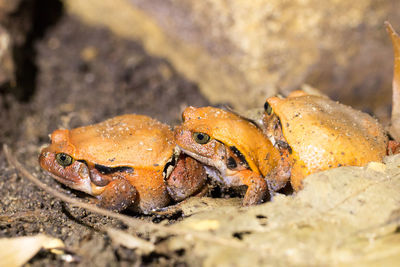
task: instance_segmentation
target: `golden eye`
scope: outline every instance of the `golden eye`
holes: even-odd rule
[[[66,167],[72,164],[73,162],[73,158],[67,154],[63,153],[59,153],[57,154],[56,155],[56,159],[57,163],[64,167]]]
[[[207,134],[199,132],[195,132],[194,134],[193,132],[193,138],[197,143],[201,144],[205,144],[209,142],[210,138],[211,137]]]
[[[265,102],[264,107],[264,109],[268,115],[272,115],[273,114],[273,110],[271,106],[268,102]]]

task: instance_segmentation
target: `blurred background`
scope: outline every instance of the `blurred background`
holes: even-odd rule
[[[182,109],[188,105],[228,105],[239,110],[261,107],[266,97],[279,93],[284,95],[305,85],[319,89],[334,99],[375,115],[385,124],[390,113],[392,66],[392,48],[382,22],[389,20],[397,30],[400,26],[400,2],[396,0],[361,0],[351,1],[339,0],[323,2],[315,0],[280,1],[274,0],[240,1],[210,0],[200,1],[166,0],[84,0],[13,0],[0,0],[0,118],[2,122],[0,137],[2,143],[14,143],[22,138],[32,143],[44,141],[48,133],[58,127],[70,127],[99,121],[118,114],[133,112],[150,115],[168,123],[178,123]]]

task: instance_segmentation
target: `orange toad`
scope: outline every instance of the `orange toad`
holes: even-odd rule
[[[116,117],[100,123],[70,130],[55,130],[51,136],[52,143],[42,150],[39,159],[41,167],[49,172],[58,181],[72,188],[96,197],[99,205],[103,207],[119,211],[129,207],[134,210],[146,213],[158,208],[164,207],[171,202],[171,198],[177,201],[200,192],[205,188],[206,180],[206,175],[202,165],[191,158],[184,155],[180,155],[175,145],[172,132],[168,126],[146,116],[130,114]]]
[[[263,202],[268,196],[268,187],[264,178],[267,174],[275,172],[278,165],[282,162],[280,153],[254,124],[232,113],[221,109],[210,107],[197,108],[191,107],[187,107],[183,113],[183,121],[182,125],[175,127],[175,139],[177,144],[183,152],[196,159],[204,164],[208,175],[217,181],[229,187],[247,185],[247,190],[243,200],[243,205],[250,205]]]
[[[271,189],[275,191],[283,187],[289,180],[296,191],[302,188],[302,180],[309,174],[324,170],[341,166],[362,166],[371,161],[381,161],[386,154],[388,138],[382,126],[373,118],[367,114],[356,110],[350,107],[320,96],[306,94],[302,91],[294,91],[286,98],[273,97],[268,98],[265,104],[265,111],[262,125],[264,132],[279,151],[288,154],[288,163],[291,167],[290,177],[267,176]]]

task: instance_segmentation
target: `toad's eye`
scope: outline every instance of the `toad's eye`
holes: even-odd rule
[[[205,144],[209,142],[210,138],[211,137],[207,134],[198,132],[194,132],[196,133],[193,133],[193,138],[197,143],[201,144]]]
[[[268,102],[265,102],[264,107],[264,109],[268,115],[272,115],[273,111],[272,107],[271,106]]]
[[[63,153],[59,153],[57,154],[56,155],[56,159],[57,163],[64,167],[66,167],[72,164],[73,162],[73,158],[67,154]]]

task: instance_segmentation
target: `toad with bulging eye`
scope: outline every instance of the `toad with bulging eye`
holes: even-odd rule
[[[319,171],[342,166],[362,166],[372,161],[381,161],[386,154],[388,138],[383,128],[376,120],[367,114],[321,96],[311,95],[301,91],[294,91],[286,98],[272,97],[267,99],[261,126],[264,132],[279,151],[289,155],[287,159],[290,167],[290,176],[267,175],[267,179],[271,189],[275,191],[280,189],[290,180],[292,187],[297,191],[301,189],[303,179],[308,175]]]
[[[279,169],[285,169],[282,164],[285,164],[284,158],[257,126],[246,120],[232,113],[221,109],[210,107],[197,108],[191,107],[187,107],[183,113],[183,123],[179,126],[175,127],[175,139],[177,144],[183,152],[203,163],[209,176],[226,186],[231,187],[248,186],[243,201],[243,205],[250,205],[260,203],[268,198],[268,187],[264,177],[270,173],[274,173]]]
[[[172,200],[179,201],[189,196],[203,193],[206,188],[206,174],[202,165],[194,159],[182,154],[177,150],[173,137],[173,133],[168,126],[146,116],[131,114],[112,118],[100,123],[70,130],[57,130],[52,133],[51,138],[52,143],[41,151],[39,162],[42,168],[49,172],[55,179],[72,188],[96,196],[99,206],[118,211],[128,208],[145,213],[168,205]]]

